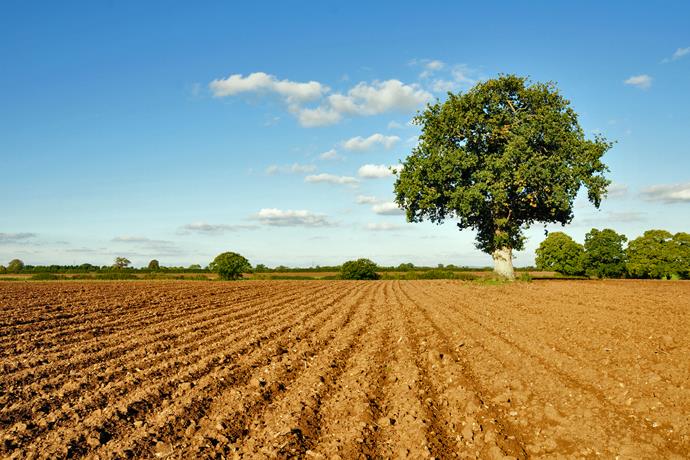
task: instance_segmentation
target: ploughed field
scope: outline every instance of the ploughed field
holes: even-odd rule
[[[603,282],[551,281],[494,286],[458,281],[345,281],[53,283],[0,283],[0,457],[34,458],[53,457],[246,458],[269,457],[342,458],[431,458],[576,457],[685,458],[690,450],[690,282],[607,281]]]

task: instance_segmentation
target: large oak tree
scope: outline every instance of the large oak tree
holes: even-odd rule
[[[440,224],[447,218],[456,219],[459,229],[474,229],[477,233],[477,247],[493,256],[495,271],[502,276],[513,279],[512,251],[522,249],[524,244],[523,229],[536,222],[567,224],[573,219],[573,202],[581,186],[586,185],[589,200],[598,208],[610,182],[603,176],[608,169],[600,159],[612,145],[600,135],[588,140],[578,122],[578,116],[553,83],[532,83],[526,78],[510,75],[503,76],[480,83],[465,93],[449,94],[446,101],[430,105],[414,119],[422,130],[419,143],[401,166],[395,189],[397,205],[406,210],[408,222],[419,222],[427,219]]]

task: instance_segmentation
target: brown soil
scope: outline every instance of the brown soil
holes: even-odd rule
[[[0,458],[121,457],[172,458],[433,458],[686,458],[690,446],[690,282],[552,281],[493,286],[455,281],[295,281],[247,282],[229,283],[157,282],[99,283],[0,283]]]

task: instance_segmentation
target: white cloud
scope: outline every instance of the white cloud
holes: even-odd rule
[[[685,183],[683,184],[661,185],[654,185],[642,191],[642,196],[645,200],[652,201],[660,201],[666,203],[690,203],[690,183]]]
[[[389,111],[408,112],[431,100],[432,95],[415,84],[408,85],[394,79],[384,81],[360,82],[345,93],[330,93],[330,87],[316,81],[300,82],[278,79],[274,76],[263,72],[256,72],[248,75],[234,74],[225,79],[216,79],[208,84],[215,97],[224,97],[253,92],[274,93],[280,95],[288,105],[288,110],[297,117],[300,124],[305,127],[313,127],[331,125],[340,122],[345,115],[358,116],[367,116],[380,114]],[[306,102],[321,101],[317,107],[304,107]]]
[[[382,215],[404,215],[405,211],[399,208],[397,204],[393,202],[383,202],[385,203],[380,203],[372,206],[372,210],[377,214]]]
[[[627,185],[614,183],[608,186],[607,193],[607,198],[621,198],[626,196],[628,192],[628,189]]]
[[[316,166],[311,164],[304,164],[294,163],[291,165],[271,165],[267,167],[265,173],[271,175],[281,173],[291,174],[306,173],[314,172],[316,170]]]
[[[397,136],[386,136],[380,133],[376,133],[366,138],[359,136],[349,139],[343,143],[343,147],[348,150],[355,151],[363,151],[368,150],[377,145],[381,145],[386,149],[391,149],[401,139]]]
[[[390,166],[382,165],[369,164],[365,164],[359,168],[358,173],[360,177],[369,179],[378,178],[383,178],[387,177],[394,176],[394,173]]]
[[[675,61],[684,57],[689,54],[690,54],[690,47],[685,47],[687,48],[677,48],[676,50],[670,58],[666,58],[661,62],[667,63],[673,61]]]
[[[37,236],[35,233],[23,232],[18,233],[0,233],[0,244],[5,243],[13,243],[33,238]]]
[[[439,79],[435,79],[432,83],[431,87],[433,91],[438,92],[452,92],[456,90],[458,86],[456,82],[449,80]]]
[[[234,74],[225,79],[217,79],[212,81],[209,85],[215,97],[220,97],[233,96],[241,93],[265,91],[274,92],[286,98],[287,102],[294,103],[312,101],[318,99],[328,91],[328,87],[316,81],[302,82],[296,82],[288,80],[278,80],[275,76],[267,74],[263,72],[256,72],[244,77],[240,74]]]
[[[328,102],[330,107],[339,113],[351,115],[375,115],[390,111],[396,111],[407,112],[415,109],[432,99],[432,95],[415,84],[407,85],[398,80],[393,79],[381,82],[375,81],[371,84],[361,82],[349,90],[346,95],[338,93],[328,96]]]
[[[324,152],[319,155],[319,158],[323,160],[337,160],[343,158],[338,154],[336,149],[331,149],[325,152]]]
[[[290,109],[292,113],[297,115],[300,125],[304,127],[314,127],[325,126],[335,124],[342,120],[342,115],[338,112],[329,107],[305,108],[294,106]]]
[[[320,214],[316,214],[306,210],[282,210],[274,208],[263,208],[253,217],[264,225],[284,227],[323,227],[335,225],[324,215]]]
[[[211,224],[204,222],[194,222],[196,223],[186,224],[181,227],[180,233],[184,234],[188,234],[192,232],[203,234],[222,234],[222,233],[256,229],[257,227],[254,225],[230,224]]]
[[[391,121],[387,124],[387,128],[390,129],[401,129],[405,127],[401,124],[395,121]]]
[[[625,80],[624,84],[636,87],[642,89],[647,89],[651,87],[652,81],[652,77],[645,74],[640,75],[632,76]]]
[[[305,182],[312,183],[326,183],[346,185],[354,185],[360,182],[359,180],[353,177],[347,176],[339,176],[331,174],[325,173],[314,175],[310,175],[305,177]]]
[[[373,196],[358,195],[355,201],[359,204],[376,204],[380,202],[380,200]]]
[[[388,231],[403,230],[409,228],[402,225],[390,223],[369,223],[364,227],[370,231]]]

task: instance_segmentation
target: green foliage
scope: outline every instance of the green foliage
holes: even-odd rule
[[[188,270],[201,270],[202,268],[200,264],[191,264],[188,268]]]
[[[682,279],[690,279],[690,233],[680,232],[674,235],[672,241],[672,262],[673,272],[677,274]]]
[[[608,169],[600,159],[612,144],[599,136],[587,141],[569,101],[560,95],[553,83],[531,83],[525,78],[512,75],[502,75],[497,78],[480,83],[464,94],[450,94],[445,102],[431,105],[414,119],[422,130],[419,144],[405,160],[395,183],[396,203],[406,211],[408,222],[420,222],[426,218],[438,224],[448,218],[456,218],[459,229],[473,229],[477,231],[477,247],[488,253],[504,248],[521,249],[524,243],[523,228],[537,222],[569,224],[573,217],[573,202],[581,186],[587,186],[589,200],[598,208],[610,182],[603,176]]]
[[[0,274],[3,274],[7,272],[7,268],[3,265],[0,265]]]
[[[225,252],[218,255],[209,265],[210,270],[218,273],[221,279],[228,280],[236,280],[242,277],[242,274],[246,272],[250,272],[252,269],[251,265],[247,259],[239,254],[234,252]]]
[[[127,268],[131,263],[132,262],[128,259],[124,257],[116,257],[113,266],[114,268],[119,269]]]
[[[369,259],[363,258],[346,262],[342,265],[341,272],[341,278],[351,280],[372,280],[379,279],[380,275],[376,272],[377,268],[377,265]]]
[[[593,228],[585,237],[584,250],[585,248],[585,270],[588,275],[600,278],[617,278],[622,276],[625,272],[625,265],[626,259],[623,244],[627,239],[625,236],[617,233],[611,229],[598,230]]]
[[[266,265],[262,264],[257,264],[255,268],[255,272],[258,273],[264,273],[269,271],[268,267]]]
[[[648,230],[641,236],[629,242],[626,253],[627,259],[626,264],[626,268],[631,277],[660,279],[670,277],[676,268],[674,262],[674,251],[673,238],[672,234],[664,230]]]
[[[94,276],[93,279],[102,280],[134,280],[139,279],[137,276],[130,272],[102,272],[104,273],[99,273]],[[89,276],[88,279],[92,279]]]
[[[414,270],[415,267],[413,263],[401,263],[396,269],[399,271],[407,271]]]
[[[424,271],[418,273],[418,279],[456,279],[457,277],[455,273],[451,271],[437,268],[432,270]]]
[[[58,275],[50,273],[39,273],[31,275],[31,280],[59,280],[64,279],[66,278],[62,275]]]
[[[8,273],[17,273],[23,270],[25,266],[25,265],[23,261],[19,259],[13,259],[8,263],[7,270]]]
[[[560,232],[551,232],[540,245],[536,251],[536,265],[539,270],[551,270],[568,276],[584,274],[584,250],[583,246],[575,242],[571,237],[564,233]]]
[[[159,260],[153,259],[149,262],[148,267],[148,269],[151,270],[159,270],[160,268]]]

